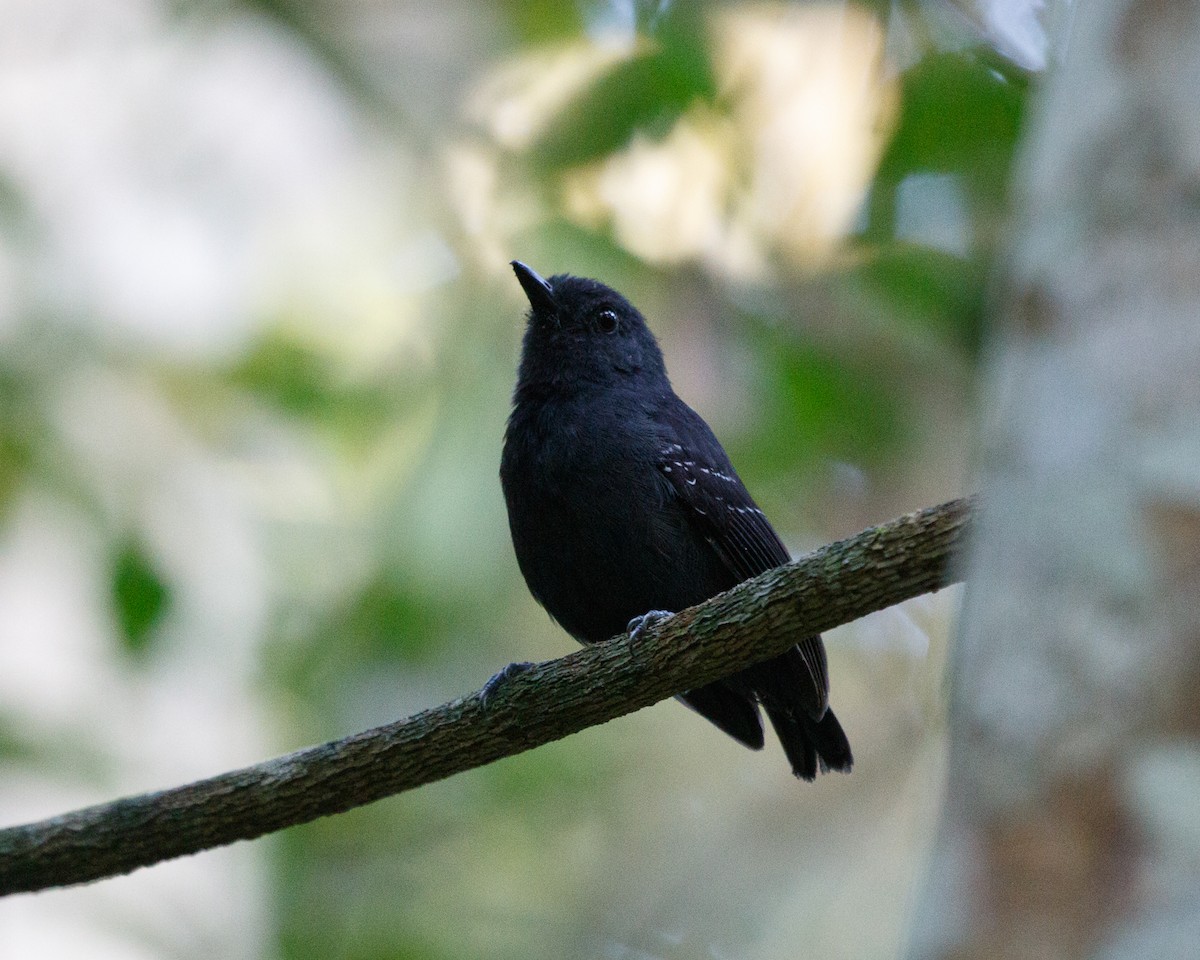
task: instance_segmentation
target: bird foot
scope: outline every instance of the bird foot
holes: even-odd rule
[[[479,697],[481,707],[486,710],[490,699],[513,678],[529,671],[535,665],[531,662],[511,662],[494,675],[484,684]]]
[[[639,640],[644,630],[655,623],[673,615],[672,611],[660,610],[651,610],[630,620],[626,628],[627,632],[635,642]]]

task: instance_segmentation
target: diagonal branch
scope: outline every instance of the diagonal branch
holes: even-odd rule
[[[390,724],[188,785],[113,801],[31,824],[0,829],[0,896],[92,881],[342,812],[547,743],[721,678],[781,652],[801,639],[957,581],[951,561],[958,553],[974,504],[969,497],[910,514],[820,549],[701,604],[649,626],[635,644],[627,635],[538,665],[501,683],[484,707],[478,692]]]

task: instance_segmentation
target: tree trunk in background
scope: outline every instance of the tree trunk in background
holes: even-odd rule
[[[1048,77],[1015,184],[1017,219],[1002,295],[1003,317],[990,352],[982,469],[983,512],[968,561],[968,590],[952,676],[948,794],[929,879],[915,917],[910,954],[914,958],[1200,958],[1200,2],[1098,0],[1078,5],[1064,64]]]

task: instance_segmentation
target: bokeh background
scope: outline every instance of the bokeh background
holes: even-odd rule
[[[974,400],[988,286],[1005,223],[1006,185],[1031,82],[1057,51],[1051,39],[1070,8],[1023,0],[846,4],[329,0],[0,0],[0,822],[13,823],[204,776],[374,725],[471,691],[508,661],[556,657],[572,645],[526,594],[510,548],[496,470],[524,315],[508,260],[605,279],[639,305],[660,337],[677,390],[707,418],[794,553],[970,489]],[[88,887],[0,901],[0,957],[364,959],[889,957],[902,942],[941,798],[941,668],[958,596],[947,590],[830,633],[834,701],[856,749],[855,773],[804,785],[791,778],[777,744],[751,754],[673,702],[354,813]]]

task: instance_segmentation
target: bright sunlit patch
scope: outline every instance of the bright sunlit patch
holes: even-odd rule
[[[721,245],[726,226],[725,213],[728,172],[732,160],[733,132],[727,123],[706,110],[695,110],[678,123],[661,143],[640,137],[625,150],[595,167],[582,170],[567,180],[564,199],[569,215],[594,227],[610,221],[620,244],[649,262],[670,263],[702,258]]]
[[[885,31],[874,16],[853,6],[796,7],[766,4],[723,12],[714,22],[715,58],[718,80],[730,100],[745,152],[733,176],[739,184],[733,216],[746,219],[753,232],[794,262],[811,263],[824,259],[851,226],[880,155],[896,111],[898,95],[884,60]]]
[[[895,118],[899,93],[885,57],[885,31],[875,16],[853,6],[794,6],[769,3],[721,10],[710,21],[711,62],[720,95],[716,104],[693,103],[661,137],[641,133],[619,151],[566,175],[559,199],[567,216],[591,230],[610,229],[624,249],[650,262],[664,264],[698,261],[727,276],[758,279],[787,266],[816,266],[827,260],[853,224]],[[558,114],[617,63],[646,52],[647,46],[629,41],[581,43],[524,56],[493,73],[470,99],[467,110],[500,148],[517,152],[528,149]],[[457,166],[476,170],[462,196],[476,197],[462,213],[471,233],[491,247],[503,246],[505,213],[497,182],[498,155],[492,154],[482,178],[473,164]],[[526,198],[524,209],[549,214],[540,198]],[[477,186],[487,182],[486,199]]]
[[[444,157],[444,174],[447,185],[447,201],[457,216],[464,232],[472,241],[476,261],[498,275],[507,268],[507,261],[512,258],[508,251],[508,236],[528,224],[523,221],[536,214],[539,205],[533,201],[523,204],[524,191],[503,189],[499,169],[499,150],[492,146],[470,143],[458,143],[449,148]]]
[[[713,64],[726,112],[698,105],[687,111],[660,141],[639,136],[623,150],[567,178],[562,198],[567,215],[591,229],[611,228],[620,245],[653,264],[701,261],[726,275],[747,279],[769,274],[772,264],[820,265],[852,227],[894,119],[899,96],[884,57],[885,32],[874,16],[852,7],[787,7],[771,4],[723,11],[712,22]]]

